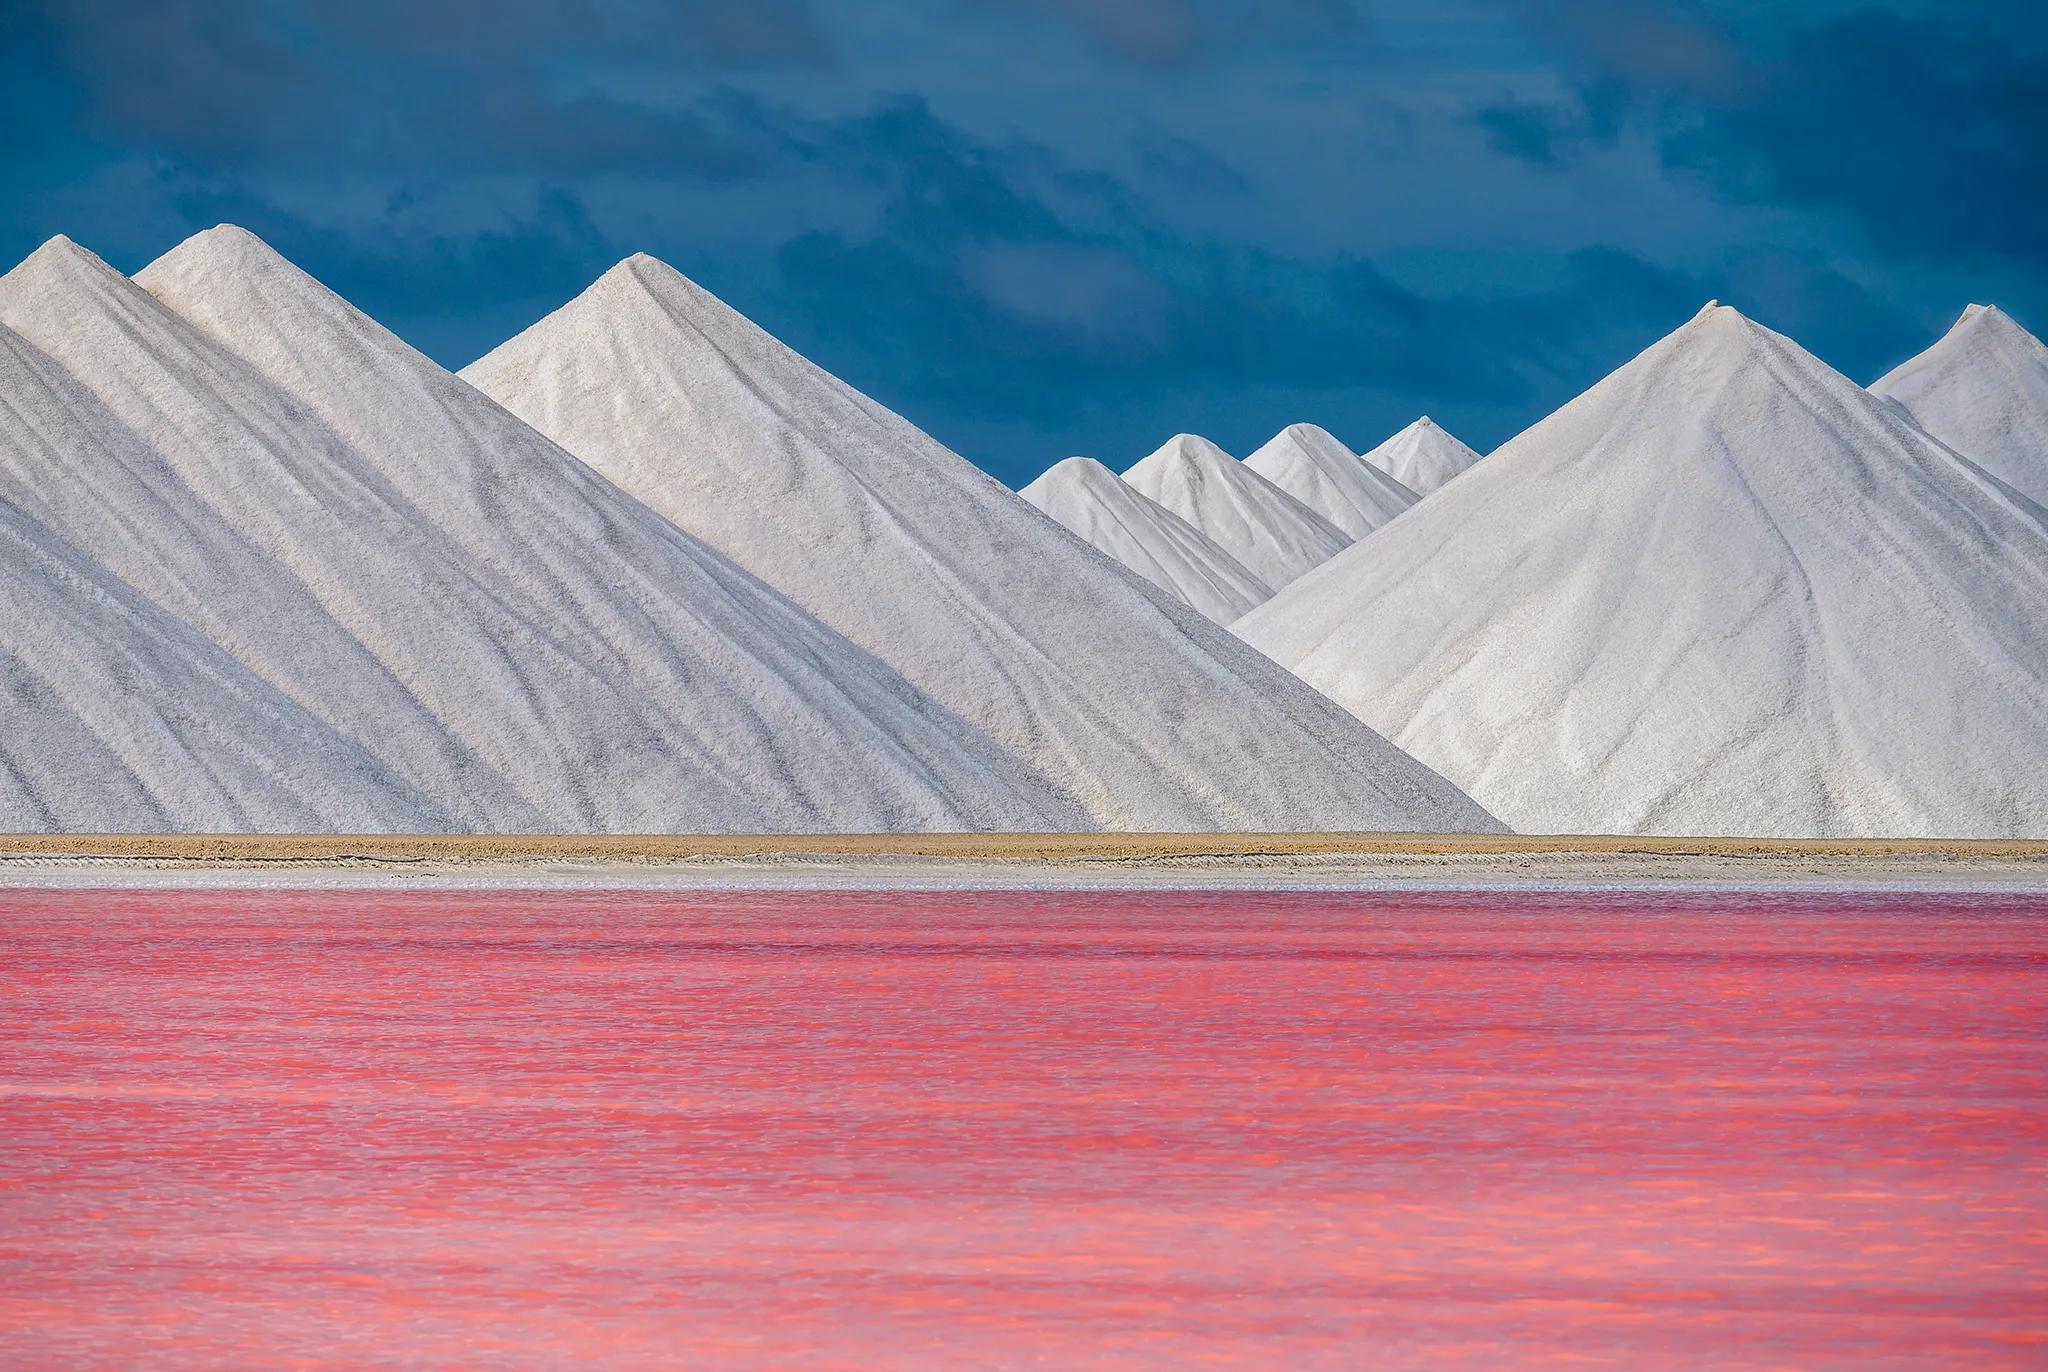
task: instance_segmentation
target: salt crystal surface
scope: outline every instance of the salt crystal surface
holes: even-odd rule
[[[1097,460],[1076,456],[1056,464],[1020,491],[1023,498],[1104,554],[1218,623],[1228,624],[1271,596],[1273,591],[1193,526],[1135,490]]]
[[[1996,307],[1972,304],[1943,338],[1872,385],[1871,391],[1902,403],[1920,427],[2038,502],[2048,503],[2048,347]]]
[[[1480,454],[1424,416],[1362,456],[1364,461],[1396,479],[1418,496],[1426,496],[1481,460]]]
[[[245,233],[224,229],[197,236],[143,275],[190,319],[67,241],[52,242],[0,282],[0,315],[63,366],[95,405],[89,428],[118,420],[141,445],[61,448],[105,493],[99,508],[73,490],[55,505],[90,552],[330,723],[469,829],[585,831],[781,831],[1069,827],[1075,811],[971,728],[730,563],[702,547],[340,302]],[[299,828],[299,818],[279,813],[256,827]]]
[[[61,540],[8,500],[0,499],[0,820],[0,832],[227,832],[301,830],[430,832],[446,827],[441,815],[369,757],[199,635]],[[0,447],[8,446],[10,426],[0,425]]]
[[[1244,465],[1310,508],[1353,540],[1366,536],[1414,504],[1419,495],[1379,468],[1367,463],[1328,432],[1312,424],[1292,424],[1244,460]]]
[[[665,264],[640,254],[616,266],[575,301],[464,371],[465,377],[608,476],[874,652],[1060,786],[1105,827],[1138,830],[1487,830],[1496,824],[1454,788],[1188,607],[1085,547],[1055,523],[903,419],[802,358]]]
[[[1784,836],[2048,836],[2048,515],[1792,343],[1725,308],[1713,307],[1372,537],[1311,573],[1239,622],[1237,631],[1455,780],[1520,831]]]
[[[1187,520],[1269,585],[1278,589],[1350,545],[1351,537],[1209,441],[1196,435],[1180,434],[1123,473],[1123,479],[1135,489]]]

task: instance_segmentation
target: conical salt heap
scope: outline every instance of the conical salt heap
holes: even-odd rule
[[[1713,307],[1381,531],[1251,612],[1236,631],[1442,771],[1521,831],[1781,836],[2048,836],[2048,517],[1792,343],[1728,309]]]
[[[1027,501],[1098,550],[1218,624],[1227,624],[1270,597],[1274,592],[1199,530],[1129,486],[1098,461],[1077,455],[1055,465],[1018,492]]]
[[[1972,304],[1942,339],[1871,385],[1871,391],[1902,403],[1921,427],[2035,501],[2048,505],[2048,347],[1996,307]]]
[[[153,295],[67,241],[50,243],[0,282],[0,316],[49,353],[90,397],[74,437],[97,431],[107,442],[68,442],[59,458],[78,467],[69,493],[38,515],[175,616],[187,621],[432,801],[450,827],[488,831],[705,832],[1070,827],[1078,813],[981,736],[874,660],[631,499],[235,229],[200,234],[141,275]],[[140,445],[116,446],[113,425],[125,425]],[[255,827],[304,827],[282,812]],[[98,507],[76,488],[101,489]]]
[[[1367,536],[1414,504],[1419,496],[1385,472],[1369,464],[1325,430],[1311,424],[1293,424],[1244,460],[1244,465],[1328,521],[1353,541]]]
[[[1428,495],[1483,459],[1482,455],[1424,416],[1362,456],[1363,461],[1386,473],[1420,497]]]
[[[1135,489],[1192,524],[1270,586],[1278,589],[1349,546],[1352,541],[1344,532],[1203,437],[1182,433],[1121,474]]]
[[[570,304],[464,371],[464,376],[615,481],[876,654],[1058,785],[1104,827],[1134,830],[1483,830],[1495,824],[1463,795],[1222,630],[1091,551],[916,427],[809,363],[669,267],[642,254],[621,263]]]

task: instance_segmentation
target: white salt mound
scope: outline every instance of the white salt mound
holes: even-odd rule
[[[65,368],[91,403],[74,407],[46,469],[69,461],[83,472],[49,507],[69,538],[351,740],[463,827],[485,831],[708,832],[1065,827],[1072,810],[986,740],[874,660],[614,488],[236,229],[200,234],[143,274],[163,301],[66,241],[54,241],[0,281],[0,316]],[[258,829],[304,828],[302,815],[258,816]]]
[[[1228,624],[1271,596],[1273,591],[1192,525],[1134,490],[1100,462],[1078,455],[1058,463],[1020,491],[1019,495],[1099,551],[1219,624]]]
[[[1996,307],[1972,304],[1942,339],[1871,385],[1871,391],[1902,403],[1922,428],[2037,502],[2048,503],[2048,347]]]
[[[1240,620],[1236,631],[1454,779],[1519,830],[1762,836],[2048,836],[2048,512],[2016,495],[1791,342],[1725,308],[1714,306],[1399,519]]]
[[[367,756],[214,646],[59,539],[10,502],[0,499],[0,832],[231,832],[274,829],[425,832],[441,827],[439,815]]]
[[[1383,471],[1367,463],[1328,432],[1311,424],[1292,424],[1244,460],[1244,466],[1263,477],[1331,523],[1352,540],[1361,539],[1413,505],[1420,496]]]
[[[1280,588],[1351,544],[1352,539],[1324,518],[1202,437],[1182,433],[1125,471],[1122,478],[1134,488],[1195,526],[1271,587]]]
[[[1483,456],[1424,416],[1361,457],[1364,462],[1393,477],[1419,497],[1428,495],[1480,461]]]
[[[615,267],[575,301],[464,371],[465,377],[621,485],[769,582],[971,721],[1077,801],[1100,826],[1133,830],[1487,830],[1495,823],[1458,791],[1192,610],[1100,556],[918,429],[802,358],[666,265],[640,254]]]

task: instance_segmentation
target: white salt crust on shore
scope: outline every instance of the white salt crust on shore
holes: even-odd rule
[[[1327,829],[1493,831],[1498,824],[1452,786],[1189,607],[1102,556],[913,425],[802,358],[665,264],[640,254],[618,265],[570,304],[465,370],[465,378],[678,524],[712,544],[983,729],[1107,828],[1178,831]]]
[[[1871,385],[1872,392],[1901,403],[1922,428],[2035,501],[2048,504],[2048,347],[1996,307],[1972,304],[1942,339]]]
[[[1194,525],[1263,581],[1277,589],[1351,545],[1352,540],[1344,532],[1203,437],[1182,433],[1122,473],[1122,478],[1135,489]]]
[[[43,492],[39,514],[78,546],[351,741],[438,813],[426,828],[592,832],[1069,828],[1082,817],[1027,770],[872,658],[660,518],[340,301],[244,232],[222,228],[194,238],[141,275],[154,295],[65,240],[53,241],[0,281],[0,316],[68,370],[76,393],[51,423],[73,425],[41,465],[16,468],[12,487]],[[327,828],[300,810],[250,814],[257,830]],[[203,714],[205,696],[179,702]]]
[[[1228,624],[1271,596],[1273,590],[1189,523],[1133,489],[1097,460],[1076,456],[1056,464],[1018,492],[1027,501],[1098,550],[1218,624]]]
[[[1454,779],[1519,831],[1787,836],[2048,836],[2048,514],[1792,343],[1723,307],[1712,307],[1364,542],[1316,570],[1240,621],[1236,631]]]
[[[1428,495],[1482,460],[1482,456],[1425,415],[1362,456],[1363,461],[1392,477],[1420,497]]]
[[[1413,505],[1420,496],[1383,471],[1369,464],[1326,431],[1312,424],[1293,424],[1245,459],[1243,465],[1302,503],[1354,541],[1368,535]]]

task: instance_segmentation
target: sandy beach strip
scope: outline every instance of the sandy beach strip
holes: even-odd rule
[[[2048,890],[2048,841],[1905,839],[1799,840],[1691,837],[1507,836],[1333,833],[1231,834],[982,834],[899,835],[0,835],[0,886],[332,886],[790,888],[1154,887],[1159,888],[1585,887],[1842,888]]]

